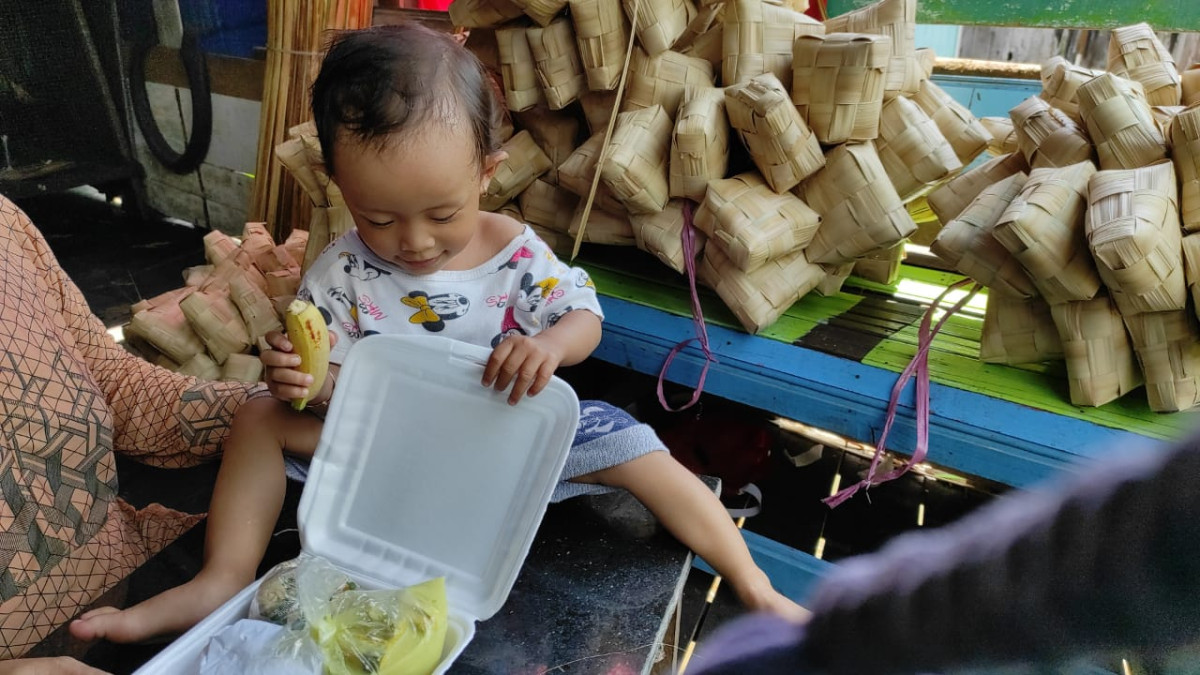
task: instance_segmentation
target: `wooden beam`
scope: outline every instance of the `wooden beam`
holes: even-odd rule
[[[1149,23],[1155,30],[1185,32],[1200,31],[1200,3],[1195,0],[1110,0],[1103,2],[1076,2],[1036,0],[1009,0],[1005,2],[986,0],[918,0],[917,22],[927,24],[977,25],[1021,27],[1108,29],[1143,22]],[[828,16],[834,16],[872,4],[874,0],[828,0]]]
[[[261,101],[264,83],[265,61],[211,54],[206,55],[212,93],[256,101]],[[189,87],[178,49],[157,45],[152,48],[146,59],[146,81],[166,84],[185,89]]]

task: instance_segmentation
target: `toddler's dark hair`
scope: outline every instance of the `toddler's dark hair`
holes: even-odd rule
[[[480,163],[499,147],[497,136],[498,104],[488,72],[477,58],[448,35],[413,23],[335,33],[312,88],[312,109],[325,164],[330,174],[334,175],[333,150],[340,132],[358,141],[383,147],[395,133],[418,128],[424,123],[441,118],[451,123],[460,117],[470,124]]]

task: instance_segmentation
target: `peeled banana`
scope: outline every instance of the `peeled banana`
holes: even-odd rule
[[[328,371],[329,363],[330,341],[325,320],[319,309],[313,304],[297,298],[288,305],[285,318],[287,335],[295,353],[302,359],[298,370],[312,376],[313,381],[309,388],[310,397],[292,399],[292,407],[299,411],[303,410],[313,395],[320,392]]]

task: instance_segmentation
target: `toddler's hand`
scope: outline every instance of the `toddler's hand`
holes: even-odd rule
[[[564,357],[557,348],[534,337],[516,335],[503,340],[493,351],[485,368],[482,383],[485,387],[491,386],[497,391],[503,391],[512,386],[508,400],[509,404],[515,405],[526,394],[534,396],[545,388]]]
[[[271,331],[264,337],[272,349],[264,351],[259,356],[264,368],[264,378],[269,390],[274,397],[287,402],[308,396],[308,388],[313,382],[312,376],[297,369],[301,363],[300,356],[294,353],[293,346],[284,333],[277,331]],[[336,343],[336,336],[330,333],[331,346]]]

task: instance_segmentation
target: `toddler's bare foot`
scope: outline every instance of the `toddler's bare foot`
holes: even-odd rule
[[[769,580],[764,574],[761,578],[752,581],[739,584],[732,584],[741,602],[750,610],[757,611],[771,612],[785,619],[799,623],[806,621],[812,613],[777,591],[772,587]]]
[[[226,575],[202,572],[190,582],[164,592],[125,610],[109,607],[102,607],[86,613],[70,624],[69,631],[75,637],[82,640],[104,639],[120,643],[138,642],[154,637],[182,633],[197,623],[251,582],[253,578],[243,578],[239,575]]]

